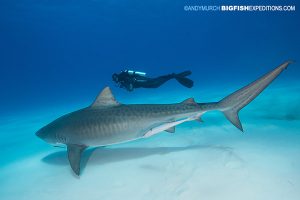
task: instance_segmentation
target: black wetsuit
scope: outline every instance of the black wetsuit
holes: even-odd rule
[[[117,83],[119,87],[127,89],[128,91],[132,91],[135,88],[156,88],[160,86],[169,80],[174,78],[178,81],[183,85],[189,88],[193,86],[193,81],[185,77],[186,76],[190,75],[191,73],[190,71],[186,71],[182,73],[178,74],[173,73],[168,75],[160,76],[156,78],[151,78],[137,74],[133,73],[128,73],[128,71],[123,71],[119,74],[113,74],[113,80]]]
[[[135,88],[142,88],[140,87],[147,88],[156,88],[160,86],[169,80],[175,77],[174,74],[169,74],[171,75],[160,76],[156,78],[140,77],[136,79],[134,84]]]

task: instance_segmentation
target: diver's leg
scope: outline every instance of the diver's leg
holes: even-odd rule
[[[168,74],[170,75],[160,76],[156,78],[150,78],[146,81],[143,82],[139,84],[141,86],[139,87],[150,88],[156,88],[160,86],[166,82],[167,81],[175,77],[175,74]]]

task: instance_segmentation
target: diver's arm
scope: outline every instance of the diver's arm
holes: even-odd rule
[[[126,78],[122,85],[127,89],[125,90],[132,91],[133,91],[134,87],[134,81],[132,77],[128,78],[130,77]]]

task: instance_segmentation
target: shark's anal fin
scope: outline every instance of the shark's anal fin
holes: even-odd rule
[[[203,118],[198,117],[200,118],[197,118],[194,120],[200,123],[202,123],[205,122],[201,119]]]
[[[68,158],[70,165],[75,174],[79,176],[80,174],[80,165],[81,155],[82,153],[87,147],[83,145],[69,144],[67,146]]]
[[[172,127],[171,127],[165,130],[166,132],[173,133],[175,132],[175,126],[174,126]]]

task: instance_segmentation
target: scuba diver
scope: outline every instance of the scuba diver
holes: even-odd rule
[[[117,83],[118,87],[126,89],[129,91],[133,91],[134,88],[156,88],[160,86],[169,80],[175,78],[179,83],[188,88],[191,88],[193,85],[193,81],[188,78],[185,77],[188,76],[193,72],[189,71],[185,71],[181,73],[177,74],[174,73],[166,75],[153,78],[146,77],[146,73],[130,70],[124,70],[119,73],[120,74],[114,73],[112,76],[113,81]]]

